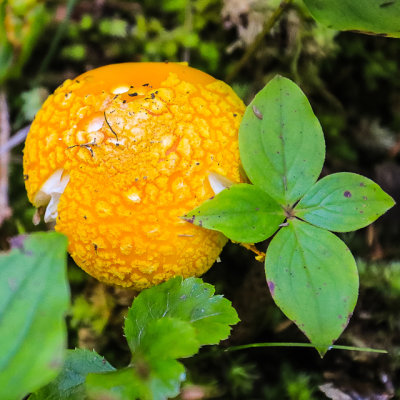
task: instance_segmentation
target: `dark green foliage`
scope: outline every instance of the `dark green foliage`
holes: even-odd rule
[[[383,0],[379,1],[371,0],[359,0],[355,2],[351,0],[303,0],[316,20],[332,28],[340,30],[351,30],[369,34],[375,34],[385,36],[400,37],[399,19],[400,17],[400,2],[397,0]]]

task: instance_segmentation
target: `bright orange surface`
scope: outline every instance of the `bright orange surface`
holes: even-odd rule
[[[24,171],[29,199],[33,202],[37,192],[54,171],[62,167],[70,176],[70,181],[60,199],[56,229],[69,237],[69,251],[79,266],[101,281],[141,289],[159,283],[176,275],[186,276],[201,275],[214,263],[226,241],[221,234],[194,226],[178,218],[214,195],[208,182],[208,173],[215,172],[239,182],[238,128],[245,106],[227,85],[202,72],[181,64],[169,63],[128,63],[107,66],[90,71],[73,80],[68,80],[49,97],[37,115],[27,138],[24,159]]]

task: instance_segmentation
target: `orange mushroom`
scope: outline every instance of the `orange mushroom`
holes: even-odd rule
[[[48,98],[35,118],[27,138],[24,153],[24,176],[29,199],[37,207],[46,205],[45,221],[55,221],[55,229],[67,235],[69,242],[69,252],[79,266],[100,281],[131,287],[140,290],[178,275],[186,277],[203,274],[214,263],[227,239],[218,232],[202,229],[184,221],[179,217],[214,195],[212,185],[220,175],[234,182],[240,182],[239,166],[238,129],[245,106],[229,86],[198,70],[176,63],[127,63],[106,66],[87,72],[73,80],[67,80]]]

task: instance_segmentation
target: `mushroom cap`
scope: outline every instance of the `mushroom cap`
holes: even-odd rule
[[[55,229],[67,235],[69,242],[68,250],[78,266],[101,281],[134,288],[140,290],[179,275],[184,277],[201,275],[214,263],[227,240],[221,233],[200,228],[184,221],[180,217],[214,195],[208,179],[210,173],[222,175],[234,182],[240,182],[238,139],[238,129],[245,106],[228,85],[200,71],[179,63],[126,63],[106,66],[89,71],[73,80],[67,80],[46,100],[31,126],[24,150],[24,178],[29,199],[36,206],[48,205],[45,220],[55,220]]]

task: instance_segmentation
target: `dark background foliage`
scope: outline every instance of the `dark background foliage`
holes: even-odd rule
[[[285,318],[273,303],[266,289],[263,267],[247,250],[236,245],[227,244],[219,262],[203,277],[234,303],[242,322],[233,329],[232,337],[221,346],[204,348],[199,355],[185,361],[189,376],[180,398],[253,399],[374,399],[379,400],[395,398],[396,382],[400,382],[400,320],[398,314],[400,302],[400,277],[399,212],[396,206],[372,226],[354,233],[340,235],[358,259],[361,283],[360,298],[351,322],[340,340],[340,344],[388,349],[390,355],[381,355],[331,350],[323,360],[311,349],[279,348],[251,349],[235,352],[224,352],[224,347],[255,342],[301,342],[305,339],[295,326]],[[7,35],[12,38],[12,67],[5,72],[5,47],[2,51],[1,89],[7,98],[12,133],[16,133],[30,123],[41,103],[64,79],[73,77],[89,69],[110,63],[132,61],[188,61],[190,65],[225,80],[279,2],[275,0],[155,0],[133,1],[108,0],[56,1],[44,2],[19,1],[20,8],[8,9],[6,21]],[[300,1],[294,1],[249,61],[230,83],[246,103],[277,73],[288,77],[300,85],[307,95],[324,129],[327,145],[327,160],[323,173],[350,171],[360,173],[373,179],[398,201],[400,196],[400,79],[400,40],[330,30],[315,24]],[[70,347],[94,348],[118,368],[127,365],[129,354],[122,333],[123,317],[134,296],[129,290],[108,287],[90,278],[70,261],[69,274],[72,290],[72,304],[68,317]],[[26,198],[22,173],[22,144],[13,148],[9,158],[9,201],[12,212],[0,228],[0,249],[7,250],[9,238],[19,233],[46,229],[45,224],[34,225],[35,211]],[[41,6],[38,20],[31,19],[34,8]]]

